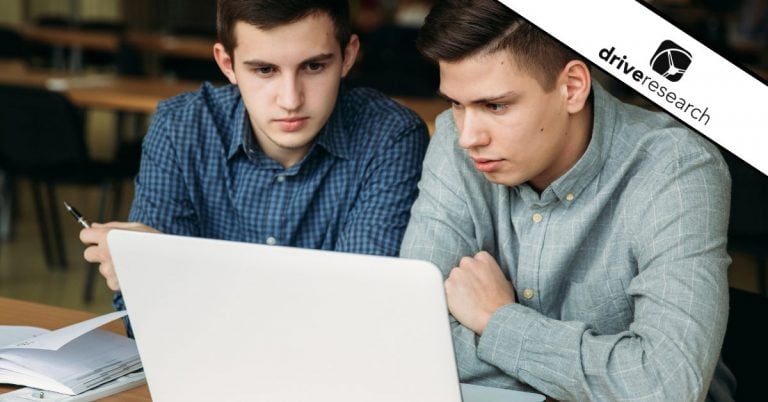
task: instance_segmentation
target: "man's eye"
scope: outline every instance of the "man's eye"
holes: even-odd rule
[[[308,63],[306,67],[308,71],[317,72],[324,70],[325,64],[321,63]]]
[[[508,105],[499,103],[489,103],[485,105],[490,111],[495,112],[500,112],[506,109]]]
[[[259,67],[254,70],[259,74],[264,75],[268,75],[274,72],[274,68],[272,67],[267,66],[263,67]]]

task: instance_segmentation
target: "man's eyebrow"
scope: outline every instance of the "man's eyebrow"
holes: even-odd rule
[[[334,53],[323,53],[303,60],[300,64],[305,64],[321,62],[326,61],[334,57]],[[270,62],[257,59],[253,59],[242,61],[247,66],[256,68],[269,67],[277,67],[277,65]]]
[[[481,104],[494,103],[498,101],[503,99],[509,101],[514,101],[520,96],[518,92],[513,91],[510,91],[500,94],[477,99],[471,101],[470,104]],[[446,95],[438,90],[437,95],[442,98],[449,102],[456,103],[460,103]]]
[[[260,68],[261,67],[275,67],[276,65],[272,63],[269,62],[256,59],[251,59],[253,60],[247,60],[243,61],[243,64],[247,66]]]
[[[311,57],[302,61],[302,64],[314,63],[326,61],[334,57],[334,53],[326,53]]]

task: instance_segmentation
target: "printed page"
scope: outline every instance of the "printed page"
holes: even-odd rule
[[[130,339],[110,332],[95,330],[87,333],[66,344],[58,350],[19,348],[0,350],[0,361],[24,367],[24,375],[15,378],[12,373],[6,372],[0,377],[0,381],[41,388],[47,387],[23,383],[22,380],[29,379],[28,375],[33,373],[42,378],[50,378],[63,387],[47,388],[53,391],[70,394],[82,392],[95,386],[141,368],[141,364],[135,342]]]
[[[49,330],[35,327],[19,326],[10,326],[0,325],[0,349],[5,346],[15,344],[46,333],[50,332]]]
[[[0,341],[0,345],[8,345],[0,348],[0,352],[7,349],[36,349],[57,350],[74,339],[84,334],[110,322],[127,315],[127,311],[116,311],[59,329],[42,334],[34,335],[14,343],[8,344]],[[0,340],[2,340],[2,332],[4,327],[0,327]]]

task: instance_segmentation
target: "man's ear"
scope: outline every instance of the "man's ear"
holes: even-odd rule
[[[562,83],[566,93],[566,106],[569,113],[574,114],[582,110],[586,105],[591,89],[591,74],[588,66],[583,61],[577,60],[572,60],[566,65],[561,74]]]
[[[227,52],[224,47],[221,43],[216,43],[213,48],[214,57],[218,66],[222,72],[228,79],[232,84],[237,85],[236,77],[234,72],[233,59]]]
[[[352,34],[346,47],[343,51],[342,78],[346,76],[353,66],[356,60],[360,47],[360,43],[359,38],[356,34]]]

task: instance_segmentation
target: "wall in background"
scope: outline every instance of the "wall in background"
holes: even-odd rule
[[[23,0],[2,0],[0,3],[0,24],[7,25],[15,25],[21,23],[23,20]]]

